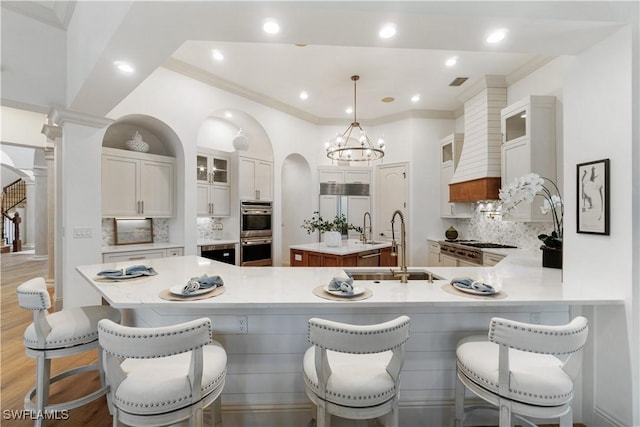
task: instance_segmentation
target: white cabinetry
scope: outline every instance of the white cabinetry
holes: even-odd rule
[[[427,242],[427,266],[433,267],[434,266],[442,266],[440,247],[439,243],[437,241],[429,240]]]
[[[502,260],[505,256],[506,255],[492,253],[484,251],[483,252],[483,266],[493,266],[495,265]]]
[[[473,212],[473,203],[449,203],[449,185],[459,161],[460,155],[462,149],[464,133],[454,133],[449,135],[441,140],[440,161],[440,208],[441,217],[454,218],[470,218]]]
[[[344,167],[336,166],[319,167],[318,169],[319,183],[351,184],[371,184],[371,168]]]
[[[135,261],[147,259],[152,259],[183,255],[183,247],[175,247],[174,248],[158,249],[142,250],[119,252],[103,253],[103,263]]]
[[[174,217],[175,163],[175,158],[108,148],[103,148],[102,161],[102,217],[130,216],[139,217]]]
[[[264,160],[243,157],[239,157],[239,167],[238,171],[239,177],[239,198],[242,200],[272,200],[272,162]]]
[[[556,143],[555,108],[556,100],[554,96],[528,96],[528,97],[503,109],[501,113],[501,129],[503,137],[502,146],[502,163],[501,178],[503,187],[511,183],[514,179],[530,173],[536,173],[555,182],[556,178]],[[535,197],[533,203],[521,203],[502,219],[513,220],[543,222],[551,221],[551,216],[542,214],[540,208],[544,199],[540,197]]]
[[[201,216],[224,217],[230,215],[230,203],[229,168],[230,160],[228,156],[204,152],[198,152],[197,157],[197,215]]]

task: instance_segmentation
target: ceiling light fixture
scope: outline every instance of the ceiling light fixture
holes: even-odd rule
[[[238,151],[248,150],[249,146],[249,142],[248,138],[242,129],[240,128],[235,137],[233,138],[232,143],[234,148]]]
[[[212,51],[212,56],[214,60],[220,61],[224,60],[224,54],[220,51],[216,49],[215,49],[213,50]]]
[[[415,103],[419,101],[420,101],[420,96],[421,95],[417,94],[413,96],[412,95],[411,100],[414,104]]]
[[[135,70],[129,63],[122,61],[114,61],[114,65],[122,72],[130,74],[134,72]]]
[[[445,64],[447,67],[451,67],[455,65],[456,65],[458,57],[457,56],[453,56],[453,57],[448,58],[445,63]]]
[[[301,91],[299,95],[300,99],[304,100],[308,99],[308,93],[305,91]]]
[[[494,31],[490,33],[486,40],[487,43],[493,44],[497,43],[501,41],[505,38],[507,33],[507,29],[502,28]]]
[[[356,83],[359,79],[359,75],[355,75],[350,78],[354,83],[354,106],[353,110],[354,116],[353,121],[348,127],[342,135],[338,134],[333,141],[329,139],[325,145],[328,158],[339,161],[358,162],[378,160],[384,157],[385,143],[382,135],[380,135],[376,144],[369,139],[358,121],[356,112],[357,108],[356,99],[357,92]],[[351,138],[351,133],[355,128],[359,129],[359,135],[357,140]]]
[[[273,19],[269,19],[265,21],[263,25],[263,29],[266,33],[271,34],[276,34],[280,32],[280,28],[279,24]]]
[[[383,39],[385,39],[392,38],[396,33],[396,28],[395,24],[391,23],[387,23],[380,29],[379,33],[379,37]]]

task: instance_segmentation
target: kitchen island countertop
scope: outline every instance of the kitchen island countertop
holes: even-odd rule
[[[336,255],[346,255],[385,248],[391,247],[391,242],[377,242],[373,244],[369,243],[363,243],[355,239],[349,239],[347,240],[343,240],[341,246],[334,247],[328,246],[325,243],[321,242],[302,244],[298,244],[289,246],[289,249],[308,251]]]
[[[374,295],[370,298],[357,301],[333,301],[321,298],[313,294],[314,287],[328,284],[333,277],[345,275],[344,270],[374,270],[389,271],[388,267],[367,268],[319,267],[294,268],[288,267],[239,267],[195,256],[187,256],[145,260],[145,264],[156,269],[158,275],[117,282],[103,282],[94,280],[98,272],[104,269],[129,267],[130,262],[123,262],[78,266],[79,273],[115,308],[148,308],[181,309],[198,307],[212,309],[316,308],[347,305],[352,308],[455,306],[494,306],[546,304],[591,305],[623,304],[623,295],[605,291],[602,286],[586,286],[581,283],[562,283],[562,270],[542,268],[539,251],[512,250],[504,261],[493,267],[414,267],[409,270],[429,271],[444,279],[431,282],[424,280],[413,280],[404,285],[398,280],[375,282],[371,280],[354,281],[355,285],[371,289]],[[224,279],[225,293],[215,298],[183,302],[168,301],[158,297],[161,291],[174,286],[184,286],[189,279],[203,274],[219,275]],[[448,293],[446,289],[451,278],[467,276],[492,285],[508,295],[504,299],[474,298]]]

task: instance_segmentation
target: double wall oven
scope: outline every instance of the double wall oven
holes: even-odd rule
[[[241,201],[240,212],[240,265],[245,266],[272,266],[272,202],[264,201],[255,201],[245,200]]]

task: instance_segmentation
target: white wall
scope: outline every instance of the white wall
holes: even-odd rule
[[[632,305],[633,287],[639,284],[632,281],[632,264],[639,261],[632,256],[632,182],[629,178],[632,173],[632,164],[631,33],[629,29],[624,29],[575,57],[570,65],[564,87],[564,163],[565,205],[564,286],[574,289],[582,287],[597,287],[603,291],[616,290],[626,295],[626,315],[619,315],[619,308],[595,308],[591,337],[595,350],[593,380],[593,404],[596,414],[585,414],[585,422],[590,425],[608,425],[607,418],[624,426],[637,425],[640,420],[633,418],[633,405],[638,405],[639,397],[632,394],[632,382],[637,382],[638,355],[631,350],[630,343],[637,339],[638,330],[633,328],[633,318],[639,307]],[[576,233],[576,164],[605,158],[610,158],[610,218],[611,230],[609,236],[581,234]],[[636,367],[632,368],[631,359]]]

